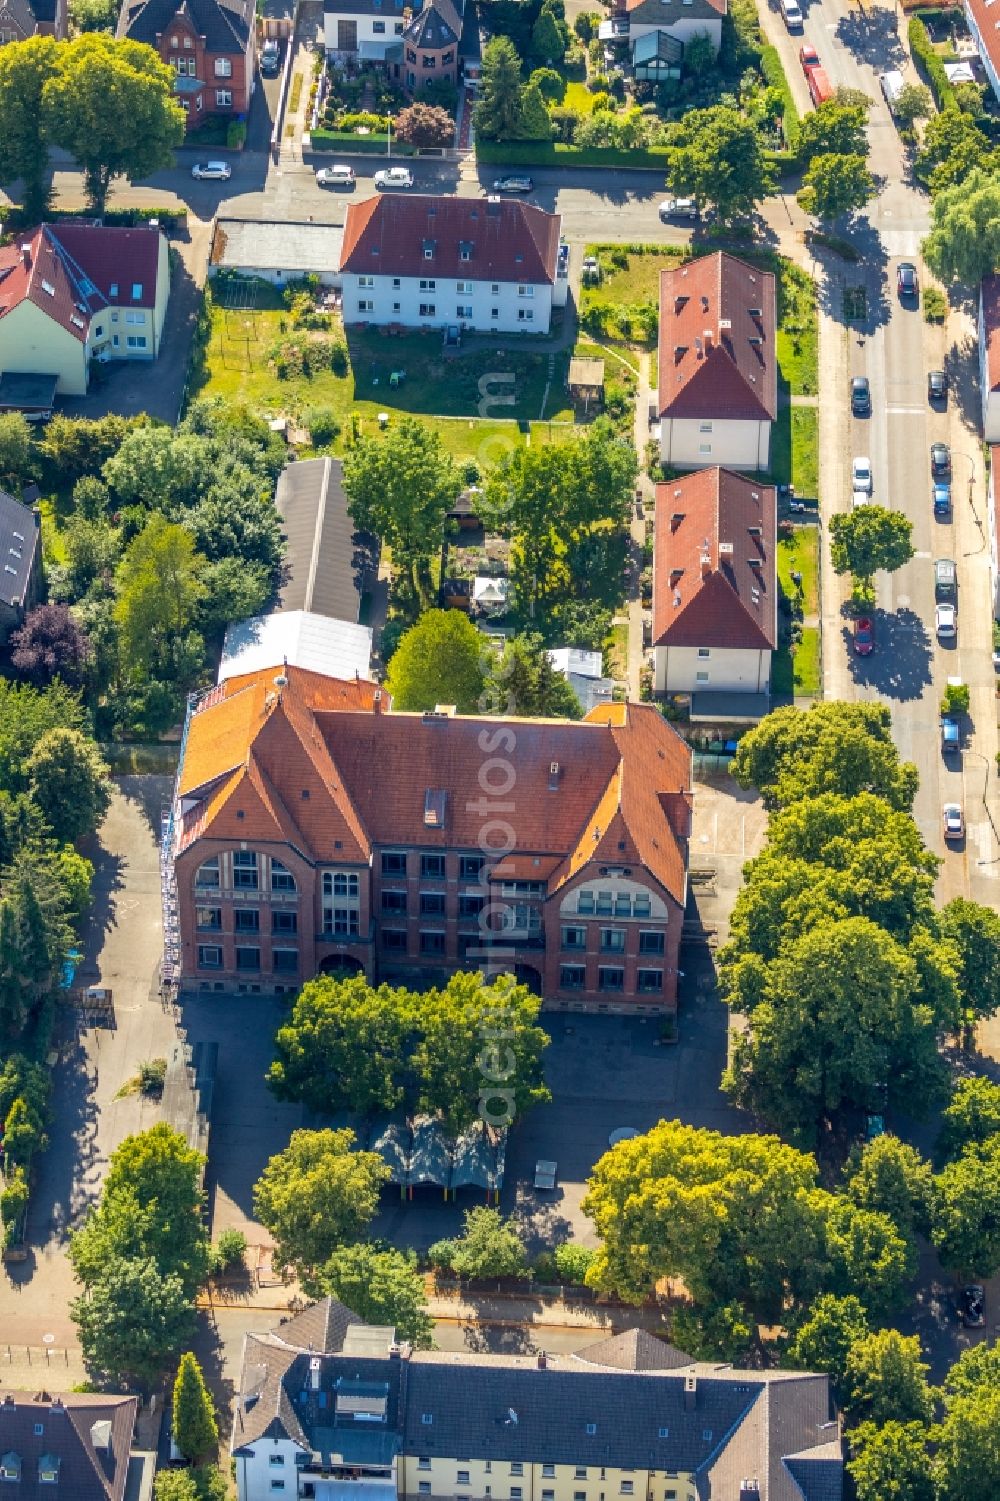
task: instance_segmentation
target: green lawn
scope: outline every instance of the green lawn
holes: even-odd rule
[[[613,626],[604,646],[606,674],[619,681],[626,681],[628,674],[628,643],[629,625],[623,622]]]
[[[814,408],[793,408],[780,401],[777,420],[772,424],[770,482],[777,484],[793,483],[797,496],[814,501],[818,494],[818,411]]]
[[[456,457],[491,463],[510,445],[565,435],[573,419],[565,388],[568,355],[558,354],[550,382],[548,355],[537,350],[491,351],[484,342],[470,340],[460,353],[444,358],[440,334],[407,334],[392,338],[371,330],[347,330],[349,368],[344,376],[328,370],[278,380],[268,353],[290,330],[287,312],[280,304],[249,312],[227,310],[214,305],[202,392],[244,402],[267,414],[288,414],[302,420],[312,407],[332,409],[343,429],[333,448],[340,453],[347,440],[352,414],[356,414],[363,433],[377,430],[379,413],[417,415],[439,434],[446,448]],[[514,374],[513,403],[485,402],[479,388],[480,377],[493,372]],[[393,371],[405,371],[405,379],[395,388],[389,383]],[[488,395],[508,394],[505,388],[496,385]],[[339,324],[330,333],[344,336]]]
[[[649,297],[658,304],[660,271],[689,258],[690,252],[687,247],[650,244],[635,244],[626,246],[609,243],[597,243],[585,246],[585,255],[598,257],[604,269],[604,276],[599,286],[594,289],[596,293],[615,302],[633,303]],[[612,261],[624,261],[625,265],[613,265]]]
[[[803,608],[806,615],[817,614],[819,607],[818,582],[819,560],[819,534],[815,525],[805,524],[796,527],[792,537],[779,539],[778,546],[777,567],[779,583],[782,592],[791,598],[797,591],[790,577],[794,571],[802,576]]]
[[[802,638],[793,655],[786,645],[772,655],[772,694],[777,698],[790,698],[794,696],[819,696],[821,684],[820,673],[820,635],[818,628],[808,627],[803,629]]]
[[[592,111],[594,95],[583,81],[569,81],[566,86],[566,90],[561,102],[561,107],[572,110],[581,115],[589,115]]]

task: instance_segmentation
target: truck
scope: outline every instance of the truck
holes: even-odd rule
[[[813,104],[815,108],[834,97],[834,89],[825,70],[820,65],[806,69],[806,81]]]

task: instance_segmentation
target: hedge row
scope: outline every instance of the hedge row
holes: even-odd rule
[[[497,142],[476,140],[476,159],[483,164],[530,166],[629,168],[665,172],[666,147],[653,147],[642,149],[625,149],[575,146],[570,144],[539,141]]]
[[[156,219],[167,232],[186,227],[188,211],[185,205],[172,207],[106,209],[102,221],[105,225],[131,227]],[[0,205],[0,223],[13,231],[29,227],[19,204]],[[46,214],[46,222],[56,222],[63,219],[79,219],[81,210],[67,210],[49,209]]]
[[[798,145],[800,118],[777,48],[771,45],[766,45],[762,49],[760,63],[767,84],[780,92],[783,100],[783,116],[785,140],[790,153],[794,153]]]
[[[939,110],[958,108],[954,89],[946,74],[942,60],[935,50],[926,27],[918,18],[912,17],[908,24],[908,38],[911,54],[921,67]]]
[[[389,138],[387,134],[374,134],[367,136],[359,136],[354,133],[330,130],[320,127],[311,131],[310,140],[313,150],[335,152],[343,155],[356,154],[379,154],[386,155]],[[392,141],[392,155],[412,156],[416,149],[399,142],[395,136]]]

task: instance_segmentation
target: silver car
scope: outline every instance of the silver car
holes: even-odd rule
[[[375,188],[381,190],[398,188],[401,189],[412,188],[414,180],[411,171],[404,167],[392,167],[375,173],[374,182]]]
[[[232,168],[228,163],[221,161],[211,161],[195,164],[191,170],[192,177],[196,180],[229,180],[232,174]]]

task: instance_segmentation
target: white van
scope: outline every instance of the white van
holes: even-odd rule
[[[802,12],[796,0],[781,0],[781,8],[786,27],[791,32],[802,32],[804,23]]]
[[[880,84],[888,107],[891,113],[895,114],[895,107],[899,97],[905,85],[903,75],[897,71],[890,71],[880,76]]]

